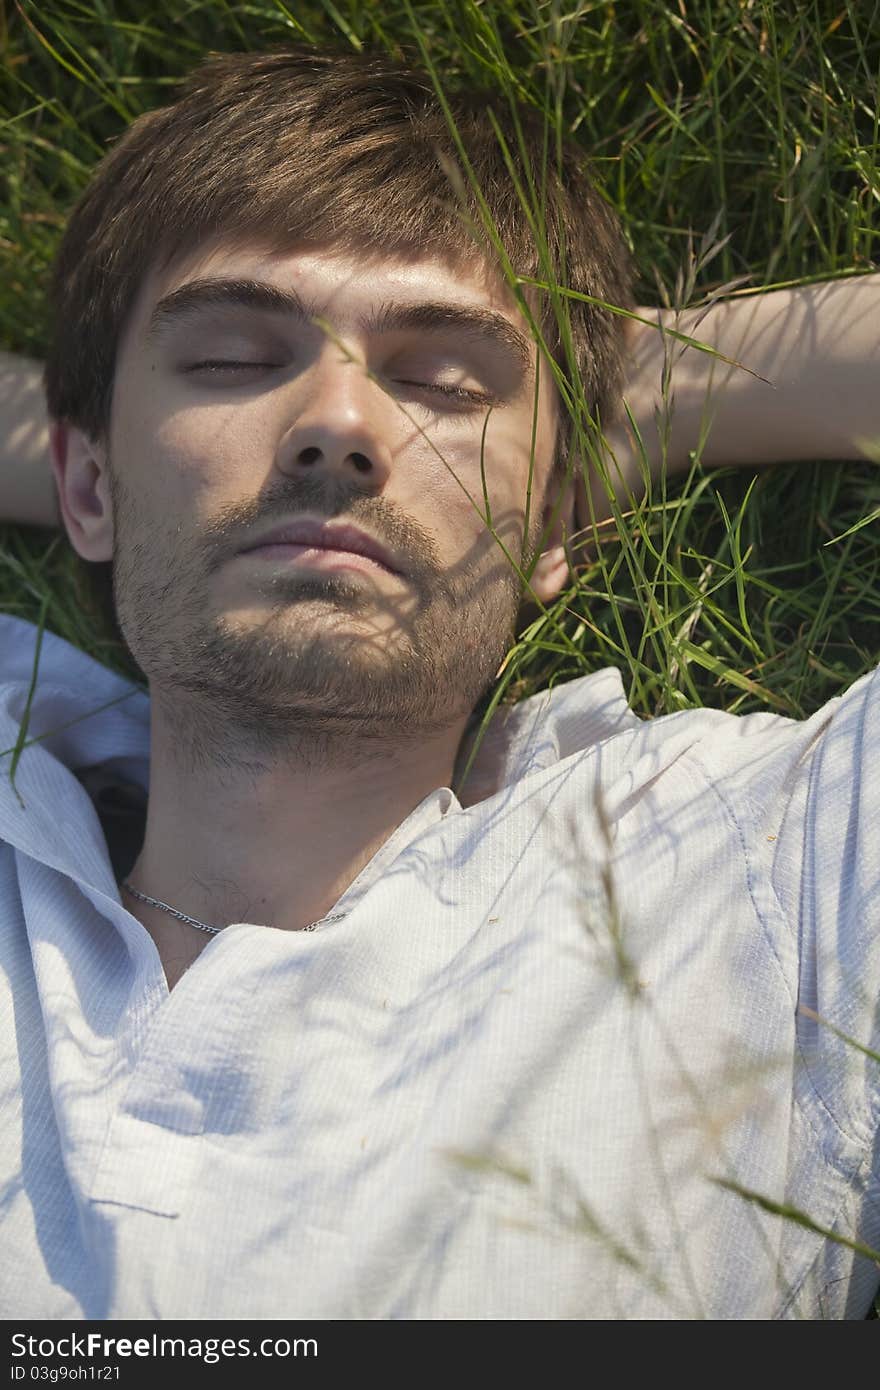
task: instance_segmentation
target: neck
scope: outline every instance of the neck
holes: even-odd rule
[[[144,844],[128,879],[134,887],[216,927],[243,920],[295,931],[328,914],[340,896],[410,812],[435,788],[450,784],[466,717],[439,731],[425,731],[404,741],[358,731],[285,729],[282,736],[264,728],[250,732],[226,723],[213,710],[209,728],[176,692],[172,712],[159,694],[152,699],[150,790]],[[168,917],[160,909],[138,903],[135,912],[145,925],[190,946],[195,955],[211,938]]]

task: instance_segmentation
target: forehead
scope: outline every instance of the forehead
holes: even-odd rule
[[[336,246],[311,245],[283,251],[252,245],[231,245],[221,241],[178,256],[168,264],[153,267],[143,282],[128,321],[124,337],[127,342],[144,338],[156,305],[183,287],[204,280],[251,280],[290,292],[345,332],[370,319],[378,305],[392,304],[404,307],[427,303],[487,311],[504,319],[528,340],[533,336],[507,284],[475,255],[470,263],[436,254],[360,252]]]

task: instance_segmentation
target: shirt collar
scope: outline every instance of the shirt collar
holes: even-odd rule
[[[149,699],[144,690],[112,672],[50,631],[43,634],[24,745],[11,783],[10,772],[35,668],[37,628],[10,615],[0,615],[0,650],[4,655],[0,677],[0,838],[43,863],[116,895],[116,885],[97,815],[86,789],[76,780],[77,771],[103,762],[112,765],[124,779],[149,786]],[[91,825],[93,833],[83,833]]]

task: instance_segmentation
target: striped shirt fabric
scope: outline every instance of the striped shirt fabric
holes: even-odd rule
[[[309,932],[282,932],[261,921],[233,923],[212,939],[170,994],[153,941],[121,901],[118,883],[137,855],[149,782],[149,697],[54,635],[44,634],[23,750],[11,770],[35,668],[37,629],[10,615],[0,620],[0,1315],[7,1319],[425,1319],[864,1318],[878,1284],[880,1051],[880,674],[865,676],[807,720],[697,710],[643,721],[628,708],[619,672],[601,669],[497,713],[460,795],[438,786],[413,810],[328,913],[342,918]]]

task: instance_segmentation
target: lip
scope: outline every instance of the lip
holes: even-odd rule
[[[388,552],[372,537],[354,526],[301,517],[274,528],[253,542],[243,547],[241,553],[249,553],[271,547],[304,547],[314,551],[323,550],[334,553],[342,560],[346,554],[363,557],[374,562],[392,574],[401,575]],[[297,549],[293,554],[302,553]]]

